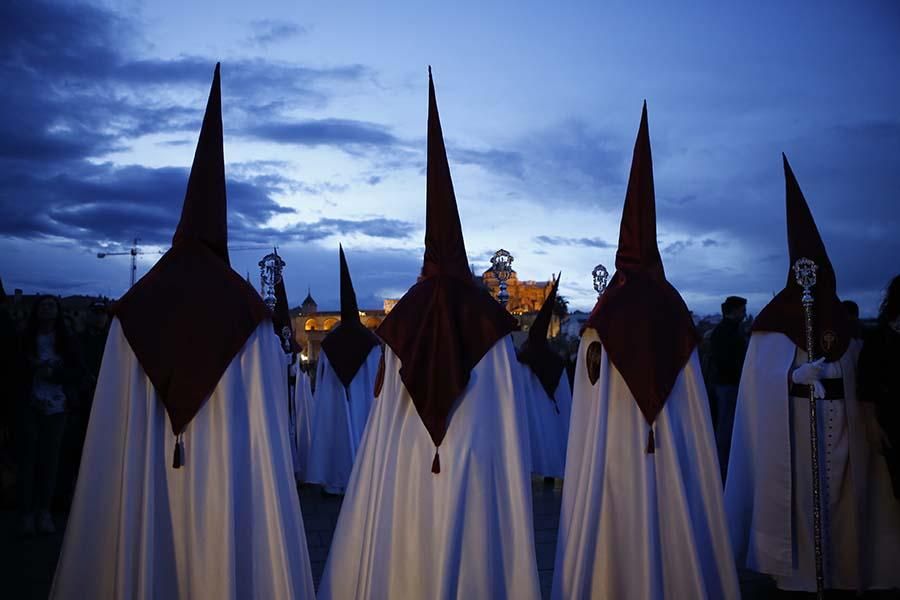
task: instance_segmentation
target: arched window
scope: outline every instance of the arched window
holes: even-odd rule
[[[307,331],[312,331],[316,330],[316,319],[312,318],[311,318],[305,322],[304,329]]]
[[[340,321],[335,318],[327,318],[324,323],[324,329],[327,331],[334,329]]]

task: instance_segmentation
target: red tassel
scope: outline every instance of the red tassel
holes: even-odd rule
[[[646,450],[646,454],[655,454],[655,441],[654,432],[651,426],[649,430],[648,439]]]
[[[436,449],[432,465],[431,472],[438,475],[441,471],[440,461],[439,457],[438,450]]]

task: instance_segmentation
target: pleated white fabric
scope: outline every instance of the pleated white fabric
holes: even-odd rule
[[[682,371],[654,425],[656,453],[646,454],[648,426],[623,378],[603,351],[599,379],[591,386],[584,358],[590,344],[599,340],[595,329],[587,329],[583,335],[577,361],[564,490],[552,595],[556,599],[720,599],[739,598],[740,592],[725,520],[721,481],[707,400],[696,351]]]
[[[806,353],[781,333],[757,332],[752,335],[746,356],[737,403],[725,496],[729,527],[739,565],[773,576],[781,589],[815,591],[812,493],[808,400],[789,397],[788,374],[792,366],[806,361]],[[882,456],[872,450],[866,438],[866,419],[874,419],[869,406],[857,401],[855,373],[860,343],[854,340],[841,360],[826,365],[825,377],[842,377],[844,386],[844,401],[818,400],[820,475],[824,513],[826,587],[846,590],[884,589],[900,585],[900,506],[892,496],[889,476]]]
[[[546,477],[562,478],[564,474],[572,400],[572,396],[566,372],[562,373],[552,401],[551,401],[538,378],[528,366],[520,364],[525,384],[532,466],[531,473]]]
[[[306,478],[307,482],[321,485],[330,493],[343,493],[347,486],[357,452],[370,412],[374,395],[374,389],[381,353],[381,346],[376,346],[370,352],[365,362],[360,366],[349,387],[345,387],[331,366],[325,352],[320,353],[312,419],[312,430]]]
[[[472,371],[469,385],[454,408],[440,452],[441,473],[430,472],[435,448],[399,376],[400,361],[389,348],[385,349],[385,377],[382,391],[375,403],[346,494],[319,591],[319,599],[500,599],[530,600],[540,598],[533,537],[533,520],[529,470],[529,447],[523,385],[510,336],[499,340]]]
[[[314,598],[314,591],[301,513],[293,479],[287,426],[286,379],[282,374],[283,353],[269,321],[262,322],[226,370],[211,397],[188,426],[184,436],[186,462],[180,470],[171,468],[175,441],[164,407],[124,336],[118,320],[112,320],[83,453],[79,480],[51,593],[53,599],[175,599]]]
[[[295,375],[293,406],[294,413],[293,417],[295,457],[294,466],[295,479],[299,482],[306,481],[312,433],[312,419],[311,415],[313,407],[311,384],[309,376],[298,368]]]

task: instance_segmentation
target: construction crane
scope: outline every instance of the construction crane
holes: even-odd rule
[[[137,256],[144,253],[139,247],[138,245],[140,238],[134,238],[133,244],[129,251],[111,252],[97,252],[97,258],[100,259],[110,256],[129,255],[131,256],[131,270],[130,287],[134,286],[136,280]]]
[[[130,287],[133,287],[136,281],[137,261],[137,257],[146,253],[139,247],[140,238],[134,238],[132,247],[128,251],[108,252],[98,252],[96,256],[100,259],[112,256],[124,256],[129,255],[131,258],[131,264]],[[242,251],[252,251],[267,249],[269,246],[249,246],[243,247],[230,248],[229,251],[233,252]],[[160,250],[158,254],[164,254],[165,250]]]

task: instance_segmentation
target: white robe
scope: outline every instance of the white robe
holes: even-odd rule
[[[594,386],[589,381],[585,358],[589,344],[599,340],[595,329],[587,329],[582,337],[576,368],[572,413],[552,597],[561,600],[588,598],[609,599],[739,599],[740,591],[726,525],[719,468],[706,395],[696,350],[681,372],[666,403],[654,422],[656,454],[647,454],[648,426],[623,378],[603,350],[599,378]]]
[[[312,432],[312,423],[311,412],[313,407],[310,377],[297,367],[294,381],[293,404],[293,414],[292,421],[293,427],[294,467],[295,481],[302,482],[306,481]]]
[[[345,388],[332,367],[325,352],[320,353],[312,419],[312,433],[307,465],[306,482],[322,485],[329,493],[343,493],[349,479],[357,452],[370,412],[374,395],[374,389],[382,348],[375,345],[353,378],[349,387]]]
[[[555,403],[551,401],[537,376],[527,365],[521,364],[521,368],[525,381],[530,443],[532,463],[531,473],[546,477],[562,478],[564,474],[572,396],[566,371],[563,370],[554,394]]]
[[[792,366],[806,361],[806,354],[782,333],[753,333],[744,365],[736,410],[726,490],[726,507],[738,564],[773,576],[781,589],[815,591],[815,574],[808,399],[789,397],[788,374]],[[857,401],[855,373],[860,344],[855,340],[840,361],[826,365],[825,377],[843,377],[845,400],[818,400],[820,475],[824,513],[826,587],[837,589],[882,589],[900,585],[900,508],[893,497],[884,458],[871,449],[866,438],[866,423],[871,407]]]
[[[435,448],[399,375],[400,361],[389,348],[385,348],[385,376],[382,390],[375,403],[346,494],[319,590],[319,599],[492,599],[537,600],[540,596],[534,545],[529,446],[523,386],[510,336],[498,341],[472,371],[469,385],[454,406],[440,451],[441,472],[433,475],[431,468]]]
[[[314,598],[314,590],[301,513],[293,478],[287,427],[286,378],[282,375],[283,351],[269,321],[261,323],[229,365],[212,394],[188,426],[184,434],[185,464],[180,470],[171,468],[175,441],[164,406],[129,345],[116,318],[110,328],[85,443],[78,482],[50,597],[80,599],[171,599]]]

